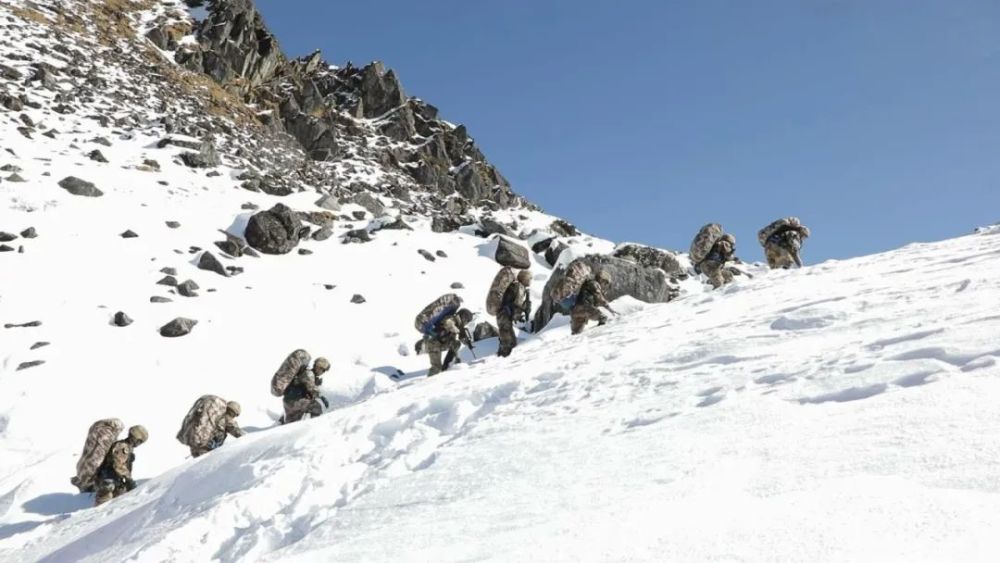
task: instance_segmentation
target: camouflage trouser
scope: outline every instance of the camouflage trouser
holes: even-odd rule
[[[704,275],[708,278],[708,282],[716,289],[723,285],[733,281],[733,274],[725,264],[726,263],[713,260],[706,260],[700,264],[699,268]]]
[[[96,489],[95,502],[95,506],[99,506],[127,492],[128,492],[126,485],[120,481],[116,481],[111,479],[101,479],[98,483]]]
[[[443,342],[434,338],[427,337],[424,341],[424,349],[427,353],[431,364],[428,376],[436,375],[448,368],[442,360],[442,354],[447,352],[448,356],[452,356],[455,360],[462,344],[457,339],[451,342],[445,341]]]
[[[768,264],[770,268],[775,269],[781,268],[786,269],[790,268],[796,264],[796,257],[790,252],[780,245],[769,242],[765,245],[765,253]]]
[[[593,320],[602,325],[607,321],[607,317],[596,307],[582,303],[574,306],[570,314],[571,320],[571,333],[575,335],[581,333],[589,321]]]
[[[300,421],[307,413],[313,418],[320,416],[323,412],[322,406],[318,400],[305,398],[294,401],[283,401],[284,413],[283,423],[288,423]]]
[[[517,339],[513,321],[509,316],[504,313],[500,313],[497,317],[497,323],[499,335],[499,345],[498,356],[503,357],[509,356],[512,351],[517,345]]]

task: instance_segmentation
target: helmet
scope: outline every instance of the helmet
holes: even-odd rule
[[[318,357],[314,362],[313,367],[314,371],[319,371],[324,372],[329,371],[330,367],[331,367],[329,361],[324,357]]]
[[[228,411],[234,416],[238,417],[241,413],[241,407],[239,403],[235,401],[229,401],[226,406],[227,411]]]
[[[596,277],[597,281],[603,283],[611,283],[612,279],[611,274],[606,270],[601,270]]]
[[[148,432],[142,425],[136,425],[129,428],[128,434],[129,438],[138,443],[141,444],[148,440]]]
[[[727,242],[731,245],[735,247],[736,241],[735,237],[731,234],[727,233],[720,238],[720,242]]]
[[[463,324],[467,324],[471,322],[473,318],[473,313],[469,309],[463,308],[457,312],[459,318]]]
[[[517,275],[517,281],[526,287],[530,285],[532,281],[532,276],[530,270],[521,270]]]

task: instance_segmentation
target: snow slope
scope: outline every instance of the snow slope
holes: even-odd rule
[[[710,294],[691,281],[683,298],[667,305],[615,304],[625,316],[573,338],[562,321],[523,343],[509,360],[484,359],[434,378],[395,382],[376,374],[385,365],[418,370],[425,359],[399,354],[413,339],[412,304],[439,293],[452,279],[464,281],[473,300],[495,269],[481,255],[481,238],[382,232],[374,246],[318,245],[314,255],[261,259],[241,277],[208,279],[170,249],[198,241],[219,224],[190,212],[180,234],[154,228],[173,211],[217,208],[226,192],[190,190],[198,205],[159,193],[112,194],[149,203],[140,239],[115,238],[130,222],[94,207],[89,221],[73,223],[79,236],[37,241],[14,276],[2,278],[3,318],[44,319],[43,327],[4,332],[7,359],[0,385],[5,425],[0,511],[0,559],[25,561],[384,560],[833,560],[991,561],[1000,546],[995,530],[1000,386],[997,298],[1000,293],[1000,236],[978,235],[794,271],[766,272]],[[149,425],[153,439],[139,451],[140,488],[104,508],[83,510],[89,499],[72,496],[67,481],[87,423],[110,414]],[[340,408],[318,419],[265,431],[279,404],[265,392],[271,369],[295,345],[327,354],[335,363],[328,392]],[[205,391],[244,401],[244,423],[259,431],[193,463],[171,437],[191,400]],[[177,265],[220,292],[161,306],[143,303],[162,264]],[[154,328],[177,313],[207,319],[189,337],[165,342]],[[27,344],[42,337],[53,341],[42,367],[11,373]],[[82,214],[68,208],[91,203],[71,201],[34,216],[41,233]],[[118,306],[135,313],[136,324],[124,330],[106,325]],[[451,258],[430,264],[415,253],[415,245],[444,249]],[[148,260],[148,271],[129,274],[116,263]],[[360,307],[347,302],[354,291],[370,300]],[[54,291],[40,284],[69,277]],[[317,284],[338,283],[332,292]]]

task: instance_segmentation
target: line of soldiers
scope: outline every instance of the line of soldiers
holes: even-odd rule
[[[735,275],[749,275],[729,264],[739,261],[735,256],[736,238],[731,234],[725,233],[721,225],[714,223],[703,226],[692,242],[689,255],[695,271],[705,275],[708,281],[715,289],[733,281]],[[787,269],[793,266],[802,267],[800,253],[804,240],[810,236],[810,230],[796,217],[786,217],[772,222],[758,232],[758,241],[763,248],[768,265],[772,269]]]

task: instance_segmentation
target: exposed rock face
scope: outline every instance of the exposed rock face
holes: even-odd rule
[[[247,226],[245,237],[248,244],[253,248],[266,254],[286,254],[292,251],[297,245],[301,238],[308,235],[308,228],[301,225],[298,215],[284,204],[277,204],[269,210],[260,212],[252,216]]]
[[[670,276],[675,278],[683,274],[682,269],[675,255],[667,251],[632,243],[629,243],[618,246],[613,253],[613,256],[634,262],[643,266],[662,269]]]
[[[503,237],[498,237],[498,244],[494,259],[501,265],[519,269],[526,269],[530,267],[531,263],[528,249]]]
[[[609,301],[627,295],[646,303],[665,303],[677,297],[679,290],[670,280],[666,273],[658,267],[647,267],[631,261],[605,255],[590,255],[578,259],[588,264],[594,272],[603,270],[611,273],[612,283],[606,295]],[[552,288],[563,278],[566,269],[560,268],[553,273],[543,291],[543,300],[535,313],[534,326],[536,331],[545,327],[553,315],[553,304],[550,296]]]

